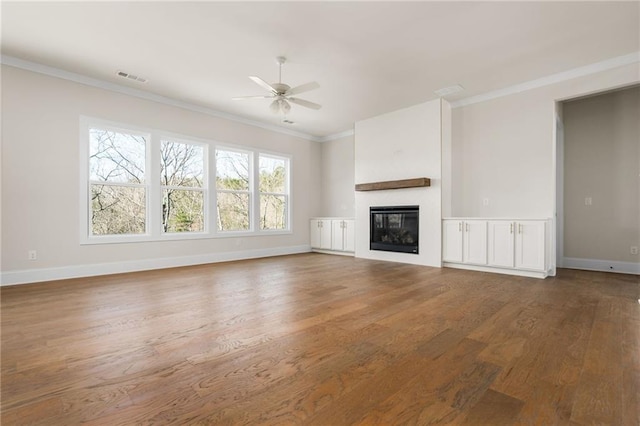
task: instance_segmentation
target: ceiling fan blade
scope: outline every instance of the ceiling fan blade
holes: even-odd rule
[[[321,105],[308,101],[300,99],[294,98],[287,98],[287,100],[295,104],[309,108],[317,110],[321,109]]]
[[[277,90],[269,84],[260,78],[256,76],[249,76],[250,79],[260,86],[272,93],[275,94],[277,93]]]
[[[242,100],[261,99],[269,99],[273,97],[274,96],[269,95],[265,95],[263,96],[247,96],[237,97],[233,97],[232,100]]]
[[[320,86],[316,81],[308,83],[289,89],[285,94],[285,96],[288,96],[302,93],[316,89],[320,87]]]

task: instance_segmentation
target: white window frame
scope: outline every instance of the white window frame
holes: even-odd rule
[[[111,243],[145,241],[149,239],[151,230],[153,225],[150,221],[151,193],[150,187],[151,165],[150,151],[151,147],[151,132],[147,129],[135,126],[124,125],[104,120],[90,119],[81,116],[80,149],[81,166],[80,171],[80,190],[81,194],[80,213],[80,243],[91,243],[96,242]],[[132,185],[125,183],[114,183],[113,186],[141,186],[145,188],[145,233],[139,234],[113,235],[92,235],[91,220],[91,184],[103,184],[103,182],[90,182],[90,128],[97,128],[120,133],[142,136],[146,137],[145,152],[145,168],[144,185]]]
[[[253,219],[255,215],[256,202],[255,185],[255,153],[256,152],[235,146],[223,145],[219,145],[214,147],[213,166],[216,171],[216,175],[212,180],[213,189],[215,201],[216,222],[213,226],[213,231],[220,236],[235,236],[252,234],[257,231]],[[227,151],[247,154],[248,158],[249,188],[245,191],[231,190],[221,190],[217,188],[216,176],[217,176],[217,163],[215,153],[217,151]],[[245,230],[218,230],[217,225],[218,220],[217,215],[217,205],[218,193],[247,193],[249,196],[249,229]]]
[[[249,147],[230,144],[219,144],[214,141],[177,134],[157,129],[153,129],[91,117],[80,116],[79,219],[79,240],[82,245],[164,241],[212,238],[245,237],[285,234],[293,234],[292,217],[292,192],[291,188],[293,157],[284,153],[271,152]],[[129,235],[91,235],[90,194],[91,182],[89,181],[90,139],[89,129],[98,128],[128,134],[144,135],[146,139],[145,179],[146,207],[145,233]],[[161,156],[161,140],[168,140],[181,143],[203,146],[205,162],[202,188],[176,188],[191,190],[202,190],[204,195],[204,232],[164,232],[162,228],[162,194],[163,188],[160,177]],[[226,150],[247,153],[249,157],[249,166],[250,230],[218,231],[216,210],[217,204],[216,169],[215,150]],[[259,176],[259,159],[261,155],[287,160],[287,194],[273,194],[286,196],[287,228],[280,230],[261,230],[259,224],[260,205]]]
[[[257,197],[256,204],[256,208],[258,209],[256,217],[257,220],[255,226],[260,232],[272,234],[282,232],[291,228],[291,204],[290,200],[291,188],[291,156],[264,151],[259,151],[257,154],[256,164],[254,170],[256,178],[256,193]],[[259,188],[259,163],[261,157],[266,157],[278,160],[285,160],[286,166],[285,193],[267,192],[261,192]],[[286,226],[284,230],[278,229],[260,229],[260,210],[261,202],[260,198],[263,194],[266,195],[285,196],[285,222]]]
[[[160,208],[152,210],[152,214],[157,211],[159,217],[158,222],[160,226],[160,232],[163,239],[182,239],[187,236],[204,237],[208,236],[210,227],[209,218],[211,213],[209,197],[210,197],[209,184],[209,145],[203,142],[163,132],[158,134],[159,138],[158,149],[153,150],[155,155],[157,155],[157,161],[153,162],[157,164],[157,175],[159,186],[159,195],[160,205],[162,204],[163,192],[165,188],[180,190],[199,191],[203,193],[203,206],[204,210],[203,215],[203,231],[199,232],[165,232],[162,228],[162,212]],[[203,184],[202,188],[194,187],[166,186],[161,183],[160,169],[161,159],[160,160],[161,146],[163,141],[169,141],[183,144],[199,146],[203,149]]]

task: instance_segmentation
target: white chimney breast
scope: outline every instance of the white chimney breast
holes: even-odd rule
[[[426,177],[431,179],[430,187],[360,192],[355,193],[356,209],[356,257],[441,267],[441,229],[442,205],[441,200],[442,154],[441,129],[442,125],[441,102],[446,102],[439,99],[355,123],[355,184]],[[373,251],[369,250],[369,207],[374,206],[392,206],[394,205],[416,205],[420,206],[419,225],[419,254]]]

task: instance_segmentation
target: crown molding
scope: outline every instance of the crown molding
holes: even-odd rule
[[[320,142],[326,142],[335,140],[350,136],[353,136],[355,133],[353,129],[350,129],[345,131],[329,135],[322,137],[317,137],[315,141]]]
[[[6,55],[0,55],[0,64],[6,65],[102,89],[201,113],[287,135],[301,138],[315,142],[327,142],[354,135],[353,129],[325,136],[317,136],[306,133],[288,129],[197,105],[114,83],[89,77],[60,69]],[[452,108],[457,108],[498,98],[592,74],[640,62],[640,51],[569,70],[482,94],[461,99],[450,103]]]
[[[475,96],[461,99],[451,103],[452,108],[461,107],[494,99],[526,91],[573,79],[640,62],[640,51],[633,53],[608,59],[607,60],[576,68],[566,71],[554,74],[538,79],[500,89]]]
[[[316,142],[322,141],[326,138],[330,138],[332,136],[322,137],[316,136],[302,132],[287,129],[277,126],[223,112],[213,109],[159,95],[153,93],[98,79],[56,68],[6,55],[0,55],[0,64],[6,65],[21,69],[46,75],[90,86],[155,102],[213,116],[224,119],[260,128],[271,131],[301,138]]]

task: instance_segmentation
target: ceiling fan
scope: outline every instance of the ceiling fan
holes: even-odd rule
[[[275,113],[281,112],[286,115],[291,109],[290,103],[317,110],[321,108],[321,105],[301,99],[293,97],[292,96],[319,88],[319,84],[315,82],[306,83],[292,88],[288,85],[281,82],[282,65],[286,62],[286,57],[278,56],[275,61],[279,66],[279,78],[278,83],[270,84],[256,76],[249,76],[250,79],[263,88],[270,92],[270,95],[258,96],[251,96],[235,97],[231,99],[236,100],[263,99],[274,99],[270,106],[271,111]]]

